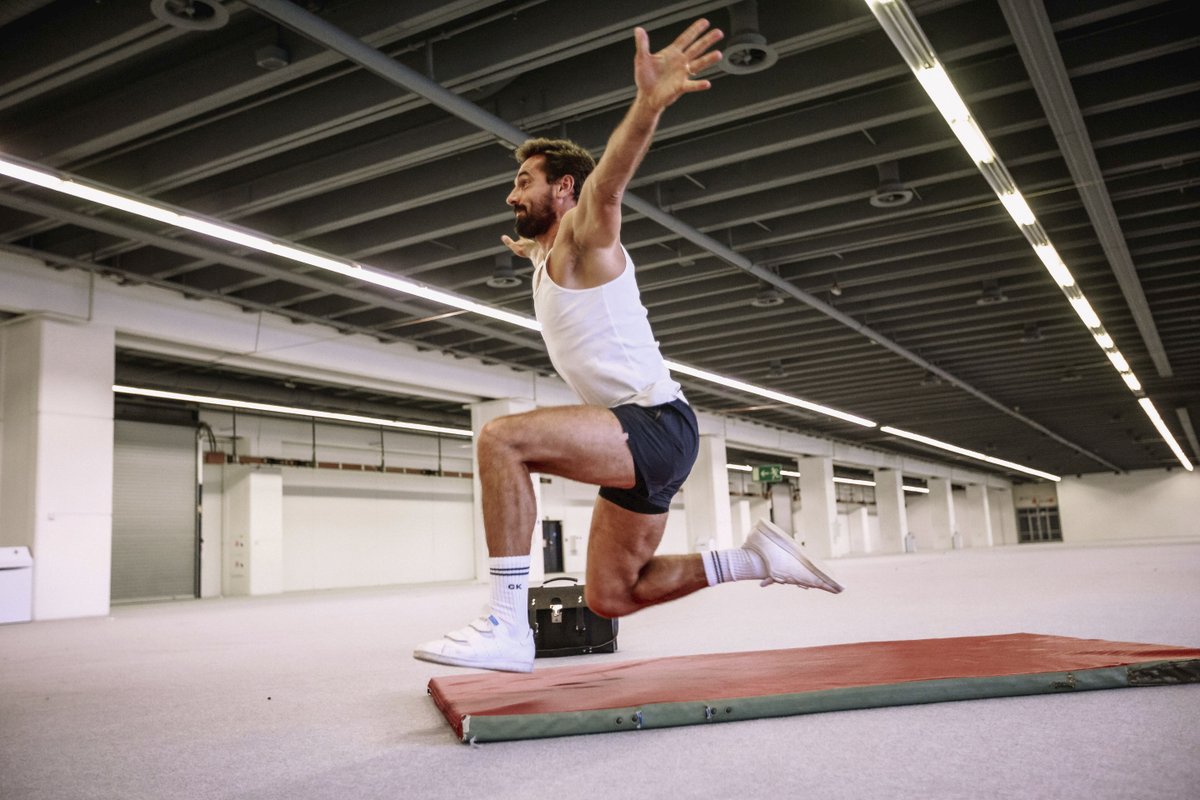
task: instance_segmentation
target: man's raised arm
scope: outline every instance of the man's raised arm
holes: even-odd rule
[[[694,80],[693,76],[719,61],[722,53],[708,50],[724,36],[719,29],[711,29],[708,20],[700,19],[693,23],[671,44],[657,53],[650,53],[648,33],[640,26],[634,30],[636,44],[635,75],[637,94],[626,116],[613,132],[595,169],[584,184],[578,205],[574,211],[573,237],[578,248],[587,249],[614,247],[619,240],[623,194],[649,147],[663,111],[685,93],[706,90],[712,86],[708,80]]]

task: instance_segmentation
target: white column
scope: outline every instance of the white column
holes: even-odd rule
[[[847,523],[849,543],[849,552],[854,555],[866,554],[871,552],[871,543],[869,539],[869,510],[864,506],[860,506],[848,515]]]
[[[707,550],[725,549],[733,546],[733,540],[725,440],[723,436],[714,434],[701,434],[697,458],[690,474],[682,488],[689,552],[699,552]]]
[[[930,492],[928,496],[930,525],[929,533],[922,533],[922,541],[918,541],[918,548],[927,551],[941,551],[953,549],[953,536],[955,529],[955,520],[952,487],[949,479],[934,478],[927,481]]]
[[[799,457],[801,521],[801,529],[795,537],[818,558],[831,558],[834,554],[834,538],[836,531],[836,492],[833,480],[833,464],[831,458],[824,456]]]
[[[490,581],[487,544],[482,512],[480,471],[477,446],[473,453],[473,470],[475,565],[476,580],[482,582]],[[521,398],[505,398],[471,404],[472,426],[476,442],[484,425],[494,418],[535,410],[536,406],[532,400]],[[530,585],[540,585],[545,578],[543,548],[540,478],[536,473],[530,475],[537,510],[531,537]]]
[[[224,467],[224,491],[222,497],[222,527],[223,593],[232,596],[277,594],[284,591],[283,568],[283,497],[282,474],[280,468],[257,465],[230,465]]]
[[[790,482],[786,481],[771,484],[769,488],[769,497],[771,512],[771,519],[775,525],[794,537],[798,529],[803,530],[802,525],[798,525],[794,517],[800,510],[793,507],[793,490]]]
[[[731,501],[732,542],[733,546],[742,546],[754,522],[751,511],[751,504],[749,498],[739,497]]]
[[[109,612],[112,538],[113,417],[114,333],[112,327],[31,317],[3,329],[0,357],[0,417],[3,421],[0,448],[0,545],[28,546],[34,559],[33,582],[33,618],[37,620],[104,615]]]
[[[1013,545],[1018,543],[1018,538],[1016,522],[1016,512],[1013,492],[1008,488],[990,489],[989,502],[994,545]]]
[[[899,470],[881,469],[874,472],[876,505],[879,527],[879,546],[877,552],[888,554],[905,553],[905,542],[909,533],[905,501],[902,485],[902,474]]]
[[[966,499],[964,511],[964,546],[977,547],[992,547],[994,543],[991,521],[991,515],[988,491],[988,486],[981,484],[968,484],[966,488]]]

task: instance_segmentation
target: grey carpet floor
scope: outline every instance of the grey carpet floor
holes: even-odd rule
[[[1200,798],[1200,684],[883,708],[695,727],[468,746],[458,743],[424,691],[430,676],[461,672],[411,660],[411,647],[477,615],[487,596],[481,585],[434,585],[114,607],[110,617],[0,626],[0,796],[6,800],[59,800],[79,798],[574,798],[607,797],[1040,798]],[[1200,647],[1200,542],[1083,547],[1047,545],[839,560],[831,568],[848,589],[841,596],[747,583],[721,586],[624,619],[617,654],[538,663],[540,668],[560,664],[864,641],[1027,632]]]

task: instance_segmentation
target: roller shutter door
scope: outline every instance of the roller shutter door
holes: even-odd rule
[[[111,597],[114,602],[157,599],[193,598],[197,596],[196,474],[197,465],[195,431],[189,427],[119,420],[115,422],[112,573]]]

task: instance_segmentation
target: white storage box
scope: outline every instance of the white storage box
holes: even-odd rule
[[[0,623],[29,622],[32,618],[32,587],[33,559],[27,547],[0,547]]]

